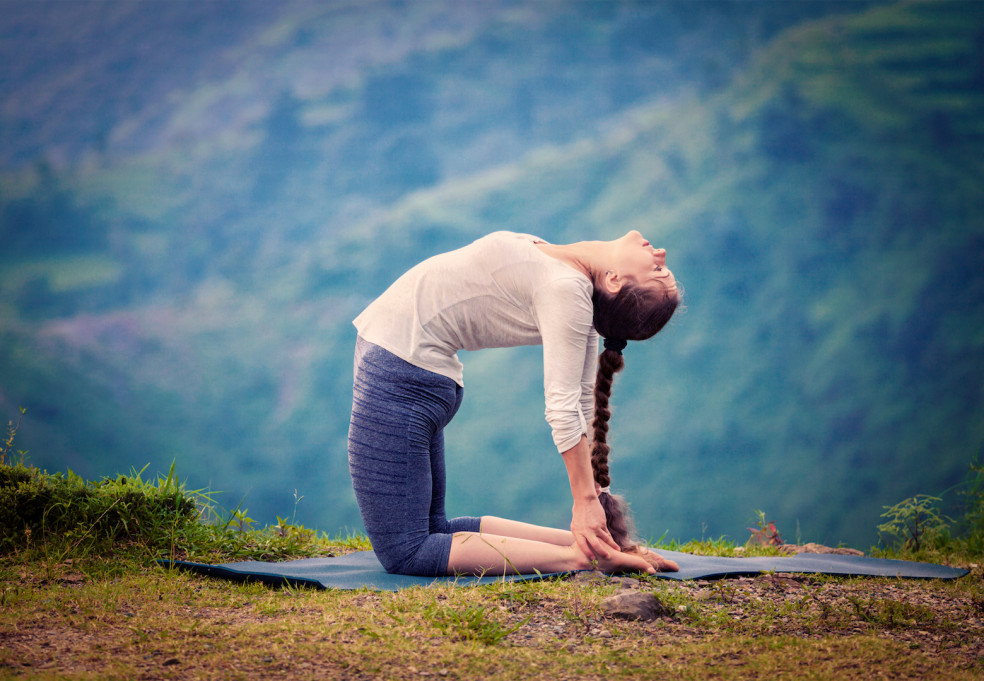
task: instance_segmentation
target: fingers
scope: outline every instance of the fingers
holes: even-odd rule
[[[604,558],[610,558],[613,553],[618,554],[623,550],[614,540],[606,527],[596,534],[596,538],[601,545],[601,551]]]
[[[590,560],[595,560],[597,557],[592,549],[585,536],[574,532],[575,542],[579,550]]]
[[[606,527],[597,530],[579,531],[572,526],[572,530],[577,544],[581,551],[590,559],[609,559],[613,553],[621,551],[620,547],[612,538]]]
[[[612,552],[604,541],[598,541],[591,543],[591,547],[596,557],[602,560],[609,560]]]
[[[591,560],[609,560],[612,553],[612,549],[618,550],[617,545],[611,546],[611,542],[605,541],[604,537],[600,535],[594,535],[592,536],[575,534],[578,545],[582,552]]]
[[[607,546],[613,549],[614,551],[619,552],[621,551],[621,547],[616,543],[612,537],[609,532],[605,531],[602,538],[606,542]]]

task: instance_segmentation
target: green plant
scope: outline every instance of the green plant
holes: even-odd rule
[[[756,510],[757,519],[756,528],[746,528],[752,533],[751,536],[746,544],[761,546],[779,546],[783,544],[783,540],[774,523],[766,520],[766,514],[760,510]]]
[[[937,506],[941,500],[938,496],[916,495],[891,506],[885,506],[886,511],[880,517],[887,518],[886,522],[878,526],[879,533],[890,535],[902,542],[902,548],[909,551],[916,552],[924,548],[941,548],[949,539],[949,528],[952,520],[940,512]]]
[[[248,509],[244,508],[237,508],[232,514],[226,526],[235,526],[240,532],[244,532],[249,529],[252,529],[255,520],[247,516]]]
[[[23,417],[26,412],[25,407],[20,407],[17,421],[9,420],[7,428],[7,435],[0,450],[0,466],[6,465],[6,459],[13,445],[16,434],[22,422]],[[21,455],[21,463],[23,459],[27,452],[22,450],[17,452]]]

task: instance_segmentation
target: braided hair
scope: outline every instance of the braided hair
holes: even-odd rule
[[[595,481],[602,489],[599,499],[605,511],[609,533],[623,551],[633,552],[637,550],[634,527],[625,498],[610,493],[611,481],[608,462],[610,450],[607,440],[611,415],[610,402],[612,384],[616,373],[624,367],[622,352],[629,340],[642,340],[652,337],[668,322],[679,302],[679,296],[664,289],[635,285],[627,282],[615,295],[596,287],[593,296],[595,328],[604,339],[604,349],[600,355],[594,391],[595,414],[592,423],[592,438],[591,461]]]

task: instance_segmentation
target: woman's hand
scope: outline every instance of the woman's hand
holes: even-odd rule
[[[576,544],[582,553],[590,560],[609,560],[612,554],[620,552],[620,547],[615,543],[607,529],[606,515],[597,496],[575,501],[572,511],[571,530],[574,536]]]
[[[638,572],[653,574],[660,568],[638,553],[621,551],[608,532],[604,522],[605,515],[600,503],[595,503],[601,515],[602,523],[600,530],[595,525],[593,532],[580,532],[575,527],[579,518],[588,518],[591,514],[590,505],[584,504],[579,514],[579,505],[575,504],[572,526],[575,542],[572,548],[581,553],[580,569],[595,569],[607,573]]]

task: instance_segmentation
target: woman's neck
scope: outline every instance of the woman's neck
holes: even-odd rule
[[[594,283],[599,279],[599,275],[604,273],[606,267],[605,263],[611,246],[608,242],[596,241],[584,241],[565,245],[544,243],[540,242],[535,244],[543,253],[561,261],[584,274]]]

